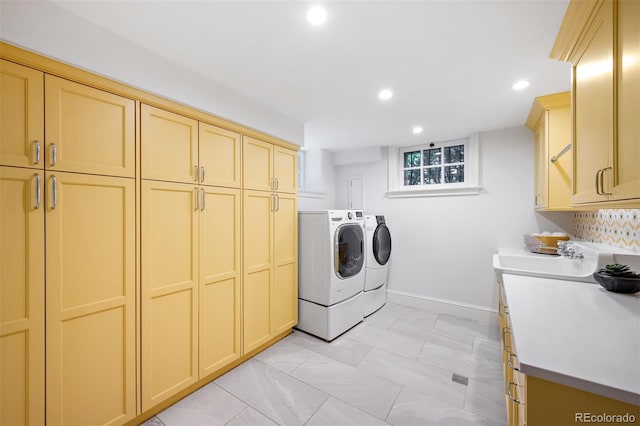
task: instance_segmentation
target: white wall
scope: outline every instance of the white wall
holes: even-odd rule
[[[179,102],[281,138],[302,146],[304,139],[304,127],[301,123],[215,82],[215,76],[207,77],[186,69],[180,65],[157,55],[113,33],[86,21],[49,2],[39,1],[11,1],[1,0],[0,5],[0,38],[7,42],[64,62]]]
[[[480,195],[386,199],[387,181],[387,159],[370,164],[336,167],[336,208],[347,208],[349,177],[364,176],[364,212],[385,214],[392,234],[392,258],[390,267],[389,290],[405,293],[428,299],[449,301],[456,304],[493,309],[497,308],[497,288],[492,267],[492,255],[498,247],[523,247],[523,233],[561,230],[572,232],[572,213],[549,213],[542,215],[535,213],[533,206],[533,134],[523,126],[514,128],[480,133],[481,181],[483,189]]]
[[[331,152],[323,149],[305,150],[305,188],[301,188],[298,194],[298,210],[303,211],[309,211],[331,209],[335,209],[335,181],[334,177],[335,171],[333,164],[333,156]]]

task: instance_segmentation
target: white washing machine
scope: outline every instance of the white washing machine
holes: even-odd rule
[[[391,253],[391,236],[384,215],[365,215],[365,233],[366,247],[365,278],[363,298],[364,298],[364,316],[370,315],[382,307],[386,302],[386,292],[389,262]]]
[[[364,216],[361,210],[324,210],[326,211],[299,212],[299,315],[297,328],[321,338],[330,341],[362,321],[364,312],[363,295],[365,273],[364,232]]]

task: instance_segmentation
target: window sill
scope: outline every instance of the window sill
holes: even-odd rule
[[[310,198],[323,199],[327,197],[327,193],[326,192],[322,192],[303,190],[299,190],[297,193],[298,197],[305,198]]]
[[[386,198],[401,198],[424,197],[452,196],[469,195],[476,195],[480,194],[482,187],[480,186],[467,186],[459,188],[445,188],[413,189],[391,190],[386,192]]]

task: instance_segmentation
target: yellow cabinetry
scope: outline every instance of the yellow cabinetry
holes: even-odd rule
[[[0,172],[0,277],[0,425],[32,425],[44,424],[45,395],[44,308],[44,200],[43,195],[44,175],[42,171],[1,166]]]
[[[570,93],[565,92],[536,98],[526,123],[529,128],[534,131],[535,208],[539,210],[571,210],[571,184],[572,164],[570,151],[571,139]]]
[[[208,124],[199,122],[199,161],[203,176],[202,184],[225,187],[241,188],[241,154],[242,148],[240,135],[236,133]]]
[[[572,202],[579,205],[628,206],[637,205],[640,199],[640,148],[638,142],[640,131],[637,118],[640,113],[640,64],[635,60],[640,54],[640,8],[636,0],[606,0],[574,1],[570,4],[552,53],[554,58],[573,62],[573,85],[572,89],[573,121],[573,166]]]
[[[58,172],[46,174],[46,391],[46,415],[48,424],[120,424],[136,416],[135,345],[135,282],[135,181],[131,179]]]
[[[293,193],[297,192],[297,151],[284,148],[246,136],[243,136],[243,187],[247,189]]]
[[[44,118],[43,73],[5,60],[0,60],[0,165],[36,168],[42,169],[44,165],[42,154],[44,147]]]
[[[244,353],[251,351],[270,339],[297,324],[297,151],[283,148],[254,138],[243,136],[243,257],[244,261],[243,272],[243,341]]]

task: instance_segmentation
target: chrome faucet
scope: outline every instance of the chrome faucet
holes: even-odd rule
[[[557,253],[562,256],[570,259],[574,259],[583,260],[584,256],[582,252],[576,248],[572,241],[558,241],[558,246]]]

